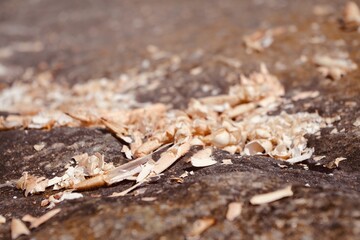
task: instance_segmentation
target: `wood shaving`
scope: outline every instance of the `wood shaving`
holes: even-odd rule
[[[293,191],[291,190],[291,186],[288,186],[288,187],[275,191],[269,193],[261,194],[254,196],[250,199],[250,203],[254,205],[258,205],[272,202],[276,201],[280,199],[288,197],[293,196]]]
[[[29,235],[30,233],[29,229],[26,226],[21,220],[14,218],[13,217],[11,224],[11,238],[14,239],[15,239],[22,235]]]
[[[230,221],[232,221],[236,219],[236,218],[240,216],[242,209],[242,203],[238,202],[231,202],[233,203],[229,203],[228,208],[226,215],[226,219]]]
[[[348,159],[343,157],[340,157],[336,158],[334,162],[337,168],[339,166],[340,162],[345,160]]]
[[[223,159],[222,162],[223,165],[229,165],[233,164],[233,163],[231,159]]]
[[[191,100],[187,108],[183,110],[170,109],[163,104],[138,104],[134,101],[126,104],[125,99],[134,99],[125,92],[140,87],[129,84],[129,77],[137,79],[146,86],[149,82],[141,79],[157,79],[167,74],[150,72],[124,75],[113,82],[106,79],[95,80],[84,84],[76,85],[65,94],[77,96],[69,102],[63,98],[60,102],[45,98],[49,103],[40,107],[49,110],[18,116],[10,116],[0,119],[0,125],[4,127],[50,128],[60,126],[93,126],[106,128],[115,134],[122,141],[129,143],[130,148],[124,145],[123,152],[135,159],[116,167],[110,163],[106,163],[102,154],[98,153],[93,155],[81,154],[73,157],[76,166],[68,166],[64,174],[48,180],[43,178],[35,179],[37,183],[44,181],[42,188],[36,187],[28,188],[25,175],[18,185],[28,193],[42,191],[47,187],[53,186],[54,190],[64,189],[86,190],[113,184],[125,180],[137,181],[135,185],[113,196],[122,196],[154,178],[161,178],[160,174],[181,158],[187,154],[192,146],[201,145],[204,149],[193,156],[189,161],[195,166],[207,166],[217,163],[211,158],[212,148],[245,155],[263,154],[274,158],[292,163],[303,161],[311,157],[313,150],[307,146],[306,134],[317,134],[321,128],[332,124],[330,119],[325,120],[317,114],[302,113],[292,114],[282,113],[276,116],[266,114],[284,102],[281,97],[285,94],[284,88],[278,79],[268,71],[265,65],[261,63],[259,71],[246,76],[242,74],[226,94]],[[4,99],[4,106],[19,110],[24,103],[16,99],[16,94],[22,92],[31,99],[40,94],[37,90],[44,84],[60,95],[60,86],[46,84],[37,79],[35,85],[15,85],[5,93],[0,93],[0,100]],[[158,161],[152,163],[152,153],[162,152]],[[60,197],[53,196],[54,200],[42,203],[53,206]],[[124,86],[119,95],[115,94],[118,84]],[[90,98],[90,102],[82,103],[80,96]],[[179,60],[170,60],[171,64],[179,64]],[[70,110],[62,112],[58,105]],[[98,97],[107,100],[97,102]],[[71,104],[71,109],[65,107]]]
[[[144,197],[140,199],[143,201],[150,202],[153,201],[154,201],[158,198],[154,197]]]
[[[212,148],[206,148],[202,150],[201,150],[194,154],[191,158],[191,162],[192,166],[197,167],[204,167],[213,165],[217,163],[217,160],[216,162],[212,156],[211,158],[212,152]]]
[[[127,145],[123,145],[121,152],[123,152],[125,155],[127,159],[132,159],[133,155],[132,157],[132,153],[131,151]]]
[[[46,145],[46,143],[42,142],[33,146],[36,151],[41,151]]]
[[[21,178],[17,181],[16,186],[18,189],[25,190],[25,196],[28,196],[29,192],[31,194],[39,193],[40,192],[44,192],[46,188],[48,185],[48,179],[47,179],[44,177],[38,177],[28,174],[28,172],[24,172]]]
[[[318,161],[319,161],[327,156],[322,155],[324,156],[315,156],[314,155],[313,160],[317,162]]]
[[[46,213],[40,217],[34,217],[30,215],[25,215],[22,219],[22,221],[31,222],[30,229],[35,228],[36,228],[53,217],[61,211],[60,207],[59,209],[55,209],[50,211]]]
[[[350,60],[350,59],[342,57],[332,57],[325,55],[318,55],[313,58],[313,62],[318,66],[318,70],[322,76],[327,77],[328,77],[334,80],[338,80],[340,79],[348,73],[357,69],[357,64]]]
[[[188,234],[189,237],[195,237],[199,236],[210,227],[216,223],[214,222],[216,222],[214,218],[207,217],[207,218],[198,219],[193,223],[192,228]]]
[[[2,224],[6,223],[6,218],[4,216],[0,215],[0,224]]]
[[[74,193],[68,190],[66,191],[60,192],[52,195],[47,199],[46,199],[41,202],[41,206],[46,206],[50,209],[55,207],[57,203],[59,203],[65,200],[71,200],[81,198],[84,196],[80,193]]]
[[[250,53],[253,51],[261,52],[266,48],[267,48],[273,43],[274,39],[275,36],[280,35],[286,32],[287,30],[286,28],[282,27],[276,27],[278,28],[274,28],[267,30],[259,30],[249,35],[244,36],[243,39],[247,52]]]
[[[343,9],[341,25],[342,29],[346,30],[347,31],[355,31],[359,29],[360,27],[360,10],[357,4],[353,1],[350,1],[346,3],[344,9]]]
[[[319,96],[320,95],[319,91],[306,91],[304,92],[300,92],[293,96],[292,99],[293,101],[297,101],[310,98],[315,98]]]
[[[355,127],[360,127],[360,118],[359,116],[353,124]]]

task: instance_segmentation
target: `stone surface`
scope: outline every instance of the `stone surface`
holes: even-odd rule
[[[132,182],[125,182],[109,187],[84,192],[84,198],[60,203],[62,211],[52,219],[31,232],[31,239],[186,239],[195,220],[205,217],[215,218],[216,222],[200,236],[204,239],[355,239],[360,236],[360,212],[359,208],[360,190],[360,129],[351,124],[360,116],[360,71],[356,70],[337,82],[321,78],[310,60],[300,65],[297,60],[303,55],[310,58],[314,53],[328,52],[336,48],[349,52],[351,59],[360,66],[359,33],[344,33],[338,27],[337,21],[343,1],[207,1],[168,1],[164,0],[144,1],[4,1],[0,2],[0,49],[19,42],[40,42],[44,49],[37,51],[14,51],[11,56],[0,55],[0,67],[4,70],[0,77],[0,89],[5,88],[17,80],[22,80],[26,69],[31,68],[36,72],[50,70],[58,82],[68,85],[100,77],[115,77],[131,67],[140,65],[147,56],[146,48],[150,43],[172,53],[194,53],[194,58],[187,58],[183,68],[166,78],[157,89],[138,89],[138,101],[171,102],[177,107],[184,107],[190,98],[206,95],[200,88],[206,83],[224,93],[230,83],[223,80],[222,65],[213,61],[213,56],[222,55],[235,58],[242,62],[241,71],[234,69],[234,74],[248,73],[258,68],[258,62],[264,62],[286,87],[288,98],[300,90],[319,90],[320,97],[296,101],[292,108],[280,107],[279,111],[296,112],[300,111],[317,112],[324,117],[342,116],[334,125],[340,132],[331,135],[332,128],[323,129],[320,137],[308,136],[310,146],[315,147],[315,155],[326,155],[319,166],[312,160],[305,162],[309,169],[302,165],[280,167],[284,163],[265,157],[245,157],[230,155],[224,152],[216,152],[216,161],[231,157],[233,165],[218,164],[206,168],[194,169],[184,162],[193,152],[186,155],[166,172],[159,180],[143,186],[146,190],[144,194],[113,198],[106,197],[114,192],[119,192],[131,186]],[[61,172],[74,154],[102,152],[107,160],[119,164],[126,162],[121,150],[121,142],[105,130],[90,128],[57,128],[48,131],[30,130],[14,130],[0,132],[0,184],[20,177],[23,171],[50,177]],[[22,191],[4,185],[0,189],[0,212],[8,221],[0,226],[0,239],[10,239],[10,219],[28,214],[39,216],[48,211],[39,204],[51,191],[25,198]],[[242,36],[261,28],[295,25],[298,31],[276,37],[272,46],[262,53],[247,55],[242,44]],[[293,186],[294,196],[261,206],[252,206],[248,201],[254,195],[279,189],[289,185]],[[234,201],[244,203],[241,215],[232,222],[225,219],[228,204]],[[336,10],[333,14],[323,17],[316,16],[311,12],[315,3],[329,4]],[[181,184],[170,181],[171,177],[180,175],[186,170],[195,172]],[[337,168],[330,169],[324,166],[338,157],[347,157]],[[318,44],[309,43],[309,39],[318,35],[326,37],[325,42]],[[188,72],[199,65],[205,69],[202,74],[194,76]],[[32,146],[45,141],[45,148],[37,152]],[[156,197],[155,201],[144,201],[143,197]],[[356,106],[348,105],[348,101],[357,102]],[[195,54],[200,48],[204,54]]]

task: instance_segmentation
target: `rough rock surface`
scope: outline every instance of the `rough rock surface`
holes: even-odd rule
[[[31,232],[28,238],[37,239],[185,239],[189,234],[195,220],[206,217],[216,219],[215,223],[200,236],[205,239],[355,239],[360,237],[360,128],[352,125],[360,115],[360,70],[353,71],[338,81],[327,80],[320,76],[311,61],[298,62],[299,56],[327,52],[335,48],[347,51],[354,62],[360,65],[360,36],[358,32],[342,32],[337,23],[343,1],[189,1],[169,1],[165,0],[143,1],[0,1],[0,49],[18,42],[41,42],[43,49],[28,51],[15,50],[10,56],[0,51],[0,89],[6,88],[16,80],[22,80],[26,69],[31,68],[35,72],[50,70],[58,82],[68,85],[104,76],[112,78],[147,59],[146,45],[152,44],[175,53],[193,53],[193,58],[186,60],[185,67],[167,77],[157,89],[139,88],[137,100],[170,103],[177,107],[184,107],[190,98],[207,95],[200,88],[206,83],[221,92],[226,91],[229,83],[223,80],[221,64],[213,61],[213,55],[222,55],[238,59],[242,63],[241,72],[248,73],[257,68],[258,62],[264,62],[286,87],[288,99],[301,90],[318,90],[321,95],[313,99],[305,99],[294,102],[292,108],[280,107],[279,111],[296,112],[300,111],[317,112],[324,117],[342,117],[333,125],[340,131],[332,133],[333,128],[323,129],[320,137],[308,136],[310,146],[315,147],[315,155],[325,155],[318,166],[312,158],[303,165],[288,165],[267,157],[244,157],[216,151],[217,164],[206,168],[196,169],[184,162],[193,152],[186,155],[166,172],[162,178],[144,186],[146,190],[144,194],[113,198],[105,197],[114,192],[119,192],[131,186],[132,182],[124,182],[110,187],[84,192],[84,198],[59,203],[62,211],[52,219]],[[0,184],[20,177],[23,171],[50,177],[61,172],[72,156],[85,152],[91,154],[97,152],[105,154],[106,160],[118,164],[126,162],[121,150],[122,143],[107,131],[90,128],[56,128],[48,131],[36,130],[13,130],[0,132]],[[10,239],[10,219],[28,214],[39,216],[48,211],[39,204],[51,191],[25,198],[22,192],[12,187],[2,186],[0,190],[1,201],[0,212],[8,221],[0,226],[0,239]],[[273,44],[262,53],[247,54],[242,44],[242,36],[262,27],[286,26],[295,25],[298,31],[276,37]],[[279,189],[289,185],[293,185],[294,197],[255,207],[248,200],[254,195]],[[228,204],[234,201],[243,203],[242,214],[232,222],[225,219]],[[313,14],[313,6],[318,3],[327,4],[335,10],[330,15],[318,16]],[[171,181],[171,177],[181,175],[185,170],[194,172],[181,184]],[[337,157],[348,158],[333,168],[330,163]],[[201,74],[193,75],[188,72],[198,66],[205,68]],[[44,150],[36,151],[32,146],[40,142],[46,142]],[[232,159],[233,165],[220,165],[221,159]],[[315,35],[325,38],[324,42],[316,43]],[[144,197],[157,197],[152,201],[144,201]]]

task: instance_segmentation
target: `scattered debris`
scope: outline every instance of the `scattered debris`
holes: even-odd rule
[[[30,233],[29,229],[26,226],[20,219],[13,218],[11,224],[11,238],[14,239],[15,239],[22,235],[29,235]]]
[[[340,162],[345,160],[348,159],[343,157],[340,157],[336,158],[334,162],[336,166],[337,167],[338,167]]]
[[[128,146],[127,145],[123,145],[121,152],[123,152],[125,155],[127,159],[132,159],[132,153]]]
[[[67,111],[68,115],[87,126],[102,126],[107,128],[124,141],[130,144],[130,148],[123,144],[122,151],[130,158],[136,158],[127,163],[117,167],[105,162],[104,156],[99,153],[90,156],[86,153],[74,156],[75,166],[68,165],[63,176],[50,179],[31,177],[27,180],[27,172],[19,181],[18,187],[26,190],[25,194],[44,191],[46,187],[53,186],[53,190],[66,189],[81,191],[113,184],[125,180],[137,181],[135,185],[119,193],[114,193],[110,196],[122,196],[155,177],[159,178],[161,173],[166,170],[179,159],[189,152],[191,146],[199,145],[205,148],[193,155],[190,159],[191,164],[196,167],[204,167],[218,163],[210,156],[215,148],[227,151],[233,154],[251,155],[262,154],[291,163],[297,163],[310,158],[314,150],[307,147],[306,134],[314,134],[327,124],[319,115],[306,113],[288,114],[284,112],[275,116],[268,116],[268,112],[276,108],[282,101],[281,97],[285,93],[284,88],[276,77],[270,74],[265,65],[261,63],[260,72],[253,73],[248,76],[240,76],[240,81],[229,89],[228,94],[206,97],[190,101],[188,108],[184,110],[168,110],[164,104],[155,104],[134,109],[124,109],[117,111],[99,109],[94,113],[95,108],[88,111],[82,109]],[[43,113],[30,119],[29,127],[37,127],[59,121]],[[62,192],[42,202],[43,206],[54,207],[57,202],[64,200],[69,193]],[[152,159],[152,154],[162,151],[160,157],[155,163]],[[300,97],[317,95],[318,93],[304,93]],[[78,92],[91,91],[75,87]],[[92,82],[89,86],[98,87],[98,83]],[[102,88],[110,82],[104,81]],[[32,179],[33,184],[26,183]],[[328,119],[328,125],[333,122]]]
[[[334,80],[338,80],[340,79],[349,72],[350,72],[357,69],[357,65],[354,62],[347,58],[339,58],[341,57],[334,58],[329,56],[323,55],[316,55],[313,60],[314,63],[318,66],[318,70],[324,77],[328,77]]]
[[[57,209],[51,210],[40,217],[34,217],[30,215],[25,215],[22,219],[22,221],[29,222],[31,223],[30,228],[30,229],[35,228],[36,228],[53,217],[61,211],[61,209],[59,208]]]
[[[199,236],[210,227],[215,224],[215,219],[213,218],[208,217],[206,218],[198,219],[193,223],[192,228],[189,233],[188,236],[191,237],[197,237]]]
[[[38,144],[36,144],[33,146],[36,151],[41,151],[46,145],[46,143],[42,142]]]
[[[273,202],[283,198],[293,196],[293,191],[291,190],[291,186],[289,186],[283,189],[277,190],[273,192],[262,194],[261,194],[254,196],[250,199],[250,203],[254,205],[258,205]]]
[[[235,219],[239,216],[240,216],[242,209],[242,203],[238,202],[231,202],[230,204],[229,202],[228,209],[226,215],[226,219],[230,221],[236,220]]]

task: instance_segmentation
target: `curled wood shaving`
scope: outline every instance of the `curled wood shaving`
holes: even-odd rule
[[[30,233],[29,229],[26,226],[21,220],[14,218],[13,217],[11,224],[11,238],[14,239],[15,239],[22,235],[29,235]]]
[[[48,185],[48,179],[47,179],[44,177],[38,177],[28,174],[28,172],[24,172],[21,178],[17,181],[16,186],[18,189],[25,190],[25,196],[28,196],[29,192],[31,194],[39,193],[40,192],[44,192],[46,188]]]
[[[213,165],[217,163],[218,162],[214,160],[212,156],[211,158],[212,152],[212,148],[206,148],[204,149],[199,151],[191,157],[191,162],[192,166],[197,167],[204,167]]]
[[[339,157],[337,158],[336,158],[334,162],[337,167],[339,166],[340,162],[345,160],[348,159],[343,157]]]
[[[228,209],[226,215],[226,219],[230,221],[236,220],[235,219],[239,216],[240,216],[242,209],[242,203],[238,202],[231,202],[230,204],[229,202]]]
[[[26,215],[21,219],[24,221],[32,223],[31,224],[29,229],[36,228],[53,217],[61,211],[60,207],[59,209],[55,209],[50,211],[46,213],[40,217],[34,217],[30,215]]]
[[[283,198],[293,196],[293,191],[291,190],[291,186],[287,186],[289,187],[272,192],[263,194],[261,194],[254,196],[250,199],[250,203],[254,205],[258,205],[273,202]]]

